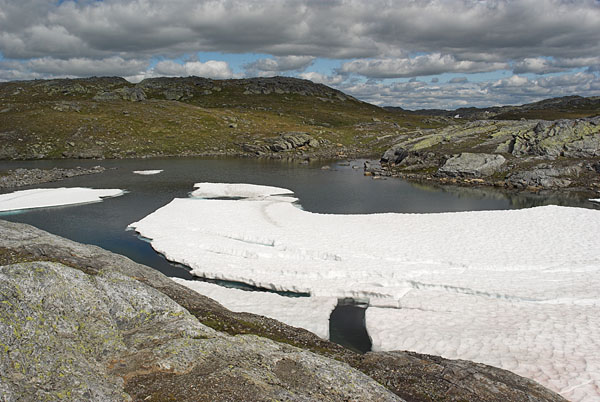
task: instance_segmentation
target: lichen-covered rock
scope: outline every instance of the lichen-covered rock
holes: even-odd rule
[[[191,314],[165,295],[131,278],[115,272],[93,276],[58,263],[34,262],[0,267],[0,365],[3,400],[144,400],[148,397],[158,400],[173,396],[179,401],[225,400],[232,398],[239,400],[363,400],[396,401],[401,400],[370,378],[346,365],[297,348],[250,335],[234,337],[217,332],[203,325]],[[183,374],[186,383],[199,387],[199,392],[186,387],[173,388],[166,386],[168,380]]]
[[[514,137],[511,153],[516,156],[532,155],[549,156],[564,156],[577,158],[594,157],[600,156],[600,117],[586,119],[549,121],[539,121],[536,126],[532,130],[519,134]]]
[[[510,184],[518,188],[531,187],[556,188],[561,188],[568,187],[572,181],[570,177],[576,176],[581,172],[581,168],[578,166],[573,166],[560,168],[545,164],[543,164],[531,170],[519,171],[515,172],[508,175],[507,180]]]
[[[271,144],[269,145],[269,149],[274,152],[279,152],[299,148],[304,146],[313,147],[319,147],[319,142],[315,138],[306,133],[297,132],[299,133],[288,133],[284,134],[277,138],[271,140]]]
[[[445,164],[438,170],[438,174],[454,177],[481,177],[490,176],[499,171],[506,160],[502,155],[498,155],[478,153],[472,153],[464,152],[447,160]]]

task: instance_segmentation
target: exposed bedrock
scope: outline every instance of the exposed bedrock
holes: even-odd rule
[[[564,401],[561,397],[531,381],[504,370],[466,361],[456,361],[408,352],[371,353],[361,355],[321,339],[306,331],[258,315],[231,312],[216,302],[176,283],[155,270],[94,246],[80,244],[48,233],[27,225],[0,221],[0,370],[0,392],[5,400],[171,400],[186,401],[241,400],[407,400]]]
[[[438,129],[420,130],[404,134],[401,141],[388,149],[381,157],[383,170],[380,174],[419,176],[430,179],[481,178],[489,181],[464,182],[470,184],[499,184],[518,189],[525,188],[560,189],[571,188],[595,192],[600,191],[600,169],[596,169],[600,155],[600,117],[552,121],[536,120],[508,120],[504,121],[482,120],[453,125]]]
[[[445,164],[438,170],[438,174],[445,175],[452,177],[475,177],[490,176],[499,171],[506,160],[502,155],[498,155],[479,153],[472,153],[464,152],[447,160]]]

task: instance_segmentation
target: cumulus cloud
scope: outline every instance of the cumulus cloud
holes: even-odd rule
[[[290,55],[292,56],[287,56],[271,58],[263,58],[247,64],[244,67],[248,75],[256,75],[267,76],[278,75],[279,73],[291,71],[302,71],[312,64],[315,59],[313,56],[302,56]]]
[[[126,60],[121,57],[112,57],[101,59],[79,58],[74,58],[63,60],[50,57],[43,57],[30,60],[24,65],[31,71],[39,74],[53,76],[70,76],[77,77],[114,75],[125,76],[137,74],[145,70],[147,66],[147,61],[135,60]]]
[[[600,78],[594,74],[579,72],[535,79],[516,75],[499,80],[478,83],[470,82],[450,84],[428,83],[419,81],[407,82],[363,82],[339,85],[338,88],[362,100],[379,105],[400,106],[407,109],[422,109],[433,108],[454,109],[467,106],[485,107],[497,105],[520,104],[535,102],[546,98],[578,94],[582,96],[592,96],[597,95],[600,88]]]
[[[339,58],[372,58],[399,57],[408,52],[451,54],[459,60],[483,61],[491,57],[502,60],[520,60],[527,57],[584,57],[591,54],[600,54],[600,33],[597,27],[600,16],[600,6],[596,0],[449,0],[441,2],[434,0],[390,1],[335,0],[324,2],[309,0],[282,1],[273,0],[253,1],[241,0],[215,1],[175,0],[167,2],[160,0],[51,1],[47,0],[0,0],[0,32],[0,47],[8,58],[45,57],[44,44],[53,46],[66,57],[103,56],[107,53],[134,52],[139,54],[158,53],[168,55],[202,51],[265,53],[277,56],[297,55]]]
[[[574,68],[588,67],[592,68],[600,65],[600,57],[585,57],[573,58],[551,59],[538,57],[536,58],[526,58],[514,64],[513,71],[516,74],[533,73],[541,75],[551,73],[568,71]]]
[[[451,84],[463,84],[468,82],[468,79],[465,77],[455,77],[447,81]]]
[[[345,81],[345,77],[341,75],[326,75],[316,72],[306,72],[299,74],[299,77],[305,79],[318,83],[320,83],[331,86],[335,86],[340,84]]]
[[[436,53],[413,57],[390,59],[360,60],[355,60],[342,64],[339,72],[346,73],[353,73],[373,78],[400,78],[433,75],[449,72],[464,73],[489,72],[508,68],[508,64],[495,62],[482,62],[463,60],[456,60],[453,56]]]
[[[165,76],[198,76],[216,79],[227,79],[235,76],[228,63],[223,61],[210,60],[205,62],[195,61],[190,61],[183,63],[179,63],[169,60],[157,62],[153,70],[154,75]]]

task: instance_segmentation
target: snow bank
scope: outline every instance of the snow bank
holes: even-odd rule
[[[600,398],[600,343],[594,335],[600,331],[599,289],[600,285],[600,210],[550,206],[519,210],[426,214],[329,215],[305,212],[272,191],[243,187],[236,193],[236,186],[213,184],[209,192],[230,197],[251,195],[255,200],[233,200],[178,199],[131,226],[152,241],[152,246],[168,258],[190,266],[195,275],[243,282],[263,287],[309,293],[314,296],[370,298],[370,306],[367,310],[367,327],[377,350],[406,349],[493,364],[533,379],[573,400]]]
[[[154,175],[159,174],[163,172],[163,170],[140,170],[136,171],[133,171],[134,174],[145,175]]]
[[[48,188],[23,190],[5,194],[0,194],[0,212],[15,210],[38,208],[98,202],[107,197],[115,197],[124,194],[123,190],[117,189],[102,189],[76,188]]]
[[[254,292],[228,288],[205,282],[184,280],[179,278],[171,278],[175,281],[197,292],[217,301],[230,310],[236,312],[248,312],[272,318],[292,326],[306,329],[325,339],[329,339],[329,318],[337,303],[337,298],[311,297],[285,297],[274,293],[262,292]]]

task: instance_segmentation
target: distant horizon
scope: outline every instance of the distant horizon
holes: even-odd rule
[[[342,90],[329,85],[314,81],[305,78],[285,76],[259,76],[251,77],[229,78],[213,78],[194,75],[184,76],[162,76],[146,77],[141,80],[136,82],[129,80],[125,77],[116,75],[110,76],[106,75],[104,76],[70,77],[37,78],[6,81],[0,81],[0,84],[5,83],[17,82],[38,81],[61,79],[70,79],[75,80],[80,79],[103,78],[120,78],[131,84],[137,84],[145,79],[168,78],[196,78],[216,80],[243,80],[258,79],[283,78],[291,78],[309,81],[315,84],[322,84],[342,92],[347,95],[354,96]],[[521,106],[546,100],[569,97],[591,98],[600,97],[600,95],[592,96],[584,96],[577,94],[566,95],[544,98],[524,103],[500,104],[492,104],[489,106],[460,106],[453,109],[432,107],[428,108],[415,109],[409,108],[399,105],[377,105],[362,99],[356,98],[359,100],[383,108],[401,108],[407,111],[432,110],[439,110],[454,111],[458,109],[474,108],[479,109],[484,109],[497,107],[514,106]]]

